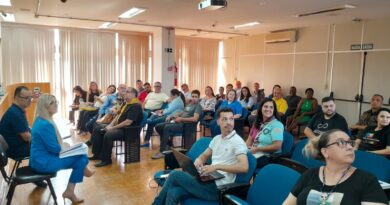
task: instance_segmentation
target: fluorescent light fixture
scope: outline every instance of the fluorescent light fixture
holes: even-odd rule
[[[260,24],[260,23],[256,21],[257,22],[253,22],[239,25],[233,26],[234,29],[236,29],[248,27],[254,26]]]
[[[146,11],[146,10],[147,9],[134,7],[125,12],[120,15],[119,18],[131,18],[142,13]]]
[[[103,23],[103,24],[99,26],[99,28],[106,29],[110,28],[115,25],[117,24],[115,23],[110,22],[107,22]]]
[[[344,8],[348,9],[352,9],[357,7],[354,5],[346,4],[345,3]]]
[[[10,13],[8,13],[0,12],[0,15],[3,19],[3,21],[8,22],[15,22],[15,15]]]
[[[0,0],[0,6],[11,6],[11,0]]]

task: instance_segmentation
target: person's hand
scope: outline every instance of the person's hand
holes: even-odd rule
[[[200,158],[196,158],[196,159],[194,163],[195,167],[199,170],[203,167],[203,163],[201,159]]]
[[[114,129],[112,125],[109,125],[105,127],[105,130],[108,131]]]
[[[218,170],[216,165],[206,165],[202,167],[201,168],[201,175],[205,175],[209,174]]]
[[[250,151],[253,155],[254,154],[258,152],[257,147],[250,147]]]
[[[170,122],[171,118],[172,117],[168,117],[164,120],[167,122]]]
[[[161,116],[163,115],[163,110],[159,110],[155,111],[156,115]]]
[[[251,115],[256,115],[257,111],[258,110],[253,110],[252,112],[251,110]]]
[[[174,119],[176,123],[178,123],[182,122],[182,118],[181,117],[177,117]]]
[[[349,128],[353,130],[356,129],[357,129],[357,125],[351,125]]]
[[[168,103],[172,102],[172,98],[168,98],[166,102]]]

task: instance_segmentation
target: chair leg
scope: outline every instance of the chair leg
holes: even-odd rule
[[[11,179],[13,175],[13,174],[18,167],[19,169],[20,164],[22,160],[17,160],[19,161],[15,161],[15,163],[12,169],[10,176]]]
[[[54,201],[54,204],[57,205],[58,203],[57,202],[57,198],[52,184],[50,179],[47,179],[46,181],[48,185],[52,196]]]
[[[7,205],[11,205],[12,200],[15,189],[17,185],[15,182],[12,182],[9,188],[7,195]]]

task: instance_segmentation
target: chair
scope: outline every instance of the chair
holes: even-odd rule
[[[245,201],[238,197],[233,195],[225,195],[223,204],[239,204],[262,205],[278,205],[282,204],[285,199],[288,195],[296,183],[300,176],[300,174],[294,170],[284,166],[275,164],[270,164],[261,169],[253,183],[249,188],[246,199]]]
[[[247,118],[249,112],[246,108],[242,108],[242,114],[240,118],[236,119],[235,120],[234,129],[238,135],[240,135],[243,139],[244,137],[244,130],[245,122]]]
[[[142,126],[131,126],[125,128],[125,138],[124,136],[125,149],[124,156],[125,154],[125,159],[124,163],[140,162],[140,133],[142,129]]]
[[[372,153],[359,150],[358,149],[355,153],[355,159],[352,165],[359,169],[363,170],[372,174],[376,176],[379,180],[384,181],[390,183],[390,160],[380,155],[379,155]]]
[[[219,201],[209,201],[201,199],[196,198],[192,198],[184,199],[181,204],[184,205],[195,205],[202,204],[213,205],[217,205],[221,203],[225,194],[229,194],[234,193],[239,196],[244,197],[249,187],[250,180],[251,180],[254,172],[256,168],[256,164],[257,162],[255,157],[249,152],[247,154],[249,167],[247,173],[237,174],[235,181],[235,183],[229,184],[227,184],[221,187],[218,187],[220,193],[219,196]]]
[[[30,183],[39,182],[45,180],[47,183],[49,187],[52,197],[53,195],[54,204],[57,204],[57,198],[53,187],[50,178],[56,177],[56,173],[51,173],[47,174],[39,173],[36,172],[29,166],[18,168],[16,168],[15,173],[12,175],[8,177],[6,173],[5,168],[7,166],[8,162],[8,158],[2,146],[0,146],[0,166],[1,172],[3,176],[6,181],[8,180],[8,183],[11,183],[7,195],[7,205],[11,204],[14,192],[17,185]]]

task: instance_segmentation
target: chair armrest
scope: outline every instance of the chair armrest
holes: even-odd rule
[[[270,163],[274,163],[272,162],[279,160],[281,158],[291,158],[291,153],[274,153],[269,155],[270,161]]]
[[[231,184],[226,184],[218,187],[220,199],[220,202],[224,201],[223,200],[224,195],[233,195],[235,196],[243,199],[246,198],[250,185],[249,183],[229,183]]]
[[[286,158],[279,158],[275,160],[271,163],[280,164],[286,166],[293,169],[302,174],[303,173],[308,169],[307,167],[300,163],[294,160]]]
[[[237,197],[233,195],[225,195],[223,200],[223,204],[226,205],[248,205],[250,204],[240,198]]]

